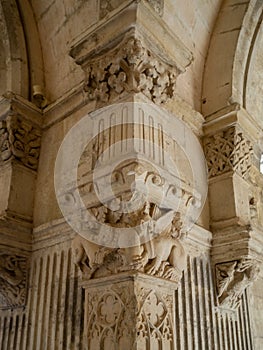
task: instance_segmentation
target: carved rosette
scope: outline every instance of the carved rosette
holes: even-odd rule
[[[3,163],[11,159],[14,159],[18,161],[28,168],[35,170],[37,169],[39,156],[40,152],[41,133],[39,129],[32,125],[29,121],[25,120],[21,117],[13,115],[9,115],[6,119],[0,122],[0,158]]]
[[[176,79],[179,73],[177,69],[168,63],[163,61],[156,55],[148,49],[142,39],[133,35],[123,39],[123,41],[105,55],[102,55],[90,60],[88,67],[86,69],[87,76],[85,86],[85,90],[90,100],[97,100],[103,102],[113,101],[120,97],[125,93],[136,93],[141,92],[146,95],[149,99],[156,103],[163,103],[173,97]]]
[[[259,264],[256,260],[245,258],[240,259],[221,263],[215,265],[215,274],[217,293],[217,297],[218,305],[224,309],[235,310],[239,306],[241,302],[241,298],[246,288],[254,282],[258,276],[260,269]]]
[[[215,134],[204,139],[204,148],[207,161],[209,176],[211,178],[228,172],[233,171],[237,173],[244,178],[247,178],[252,164],[252,157],[253,151],[252,146],[250,142],[245,136],[243,132],[234,126],[224,130],[220,131]]]
[[[0,254],[0,308],[13,308],[17,307],[24,306],[26,301],[26,295],[27,273],[27,257],[23,256],[13,253],[7,253],[2,251]]]
[[[137,274],[132,277],[122,274],[118,280],[104,279],[99,282],[95,280],[91,283],[84,285],[86,295],[85,332],[89,349],[142,349],[155,348],[160,346],[166,349],[173,349],[174,340],[173,335],[173,321],[174,301],[173,297],[174,289],[172,285],[154,286],[154,282],[152,278],[145,278],[143,275]]]

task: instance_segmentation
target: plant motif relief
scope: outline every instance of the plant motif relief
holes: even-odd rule
[[[26,121],[22,120],[15,116],[8,116],[7,119],[0,122],[0,158],[3,162],[13,158],[14,159],[18,160],[22,163],[27,167],[35,170],[37,169],[40,150],[40,131],[35,128]]]
[[[91,100],[95,99],[104,102],[114,99],[124,92],[142,92],[155,103],[165,103],[169,98],[173,97],[175,84],[178,73],[176,69],[166,63],[161,62],[159,58],[155,57],[149,50],[145,48],[143,42],[137,38],[131,37],[122,43],[107,56],[97,59],[91,62],[87,70],[87,77],[85,86],[85,90]]]

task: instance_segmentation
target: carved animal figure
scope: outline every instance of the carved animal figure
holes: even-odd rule
[[[73,254],[75,262],[81,269],[84,278],[89,279],[93,277],[102,277],[110,274],[132,269],[136,269],[143,272],[165,278],[169,278],[175,280],[179,279],[186,265],[186,255],[183,247],[179,239],[180,235],[180,220],[176,215],[168,226],[156,237],[149,241],[140,245],[126,248],[110,248],[101,246],[91,242],[78,235],[74,239],[72,243]],[[172,212],[170,215],[174,215]]]
[[[176,217],[170,224],[162,233],[152,240],[144,244],[144,249],[143,253],[141,257],[145,264],[144,271],[152,275],[156,275],[161,277],[175,279],[180,277],[182,272],[186,266],[186,254],[184,249],[178,237],[178,218]]]
[[[117,273],[122,265],[123,263],[121,255],[118,253],[118,249],[114,249],[98,245],[86,239],[79,235],[76,235],[72,242],[73,259],[76,265],[78,265],[83,274],[83,278],[88,279],[95,277],[103,277],[113,273]]]
[[[252,259],[244,258],[240,260],[236,260],[236,261],[218,264],[216,268],[217,285],[218,291],[218,298],[221,305],[231,309],[234,309],[238,307],[241,301],[241,297],[244,291],[257,277],[259,273],[259,267],[257,262]]]

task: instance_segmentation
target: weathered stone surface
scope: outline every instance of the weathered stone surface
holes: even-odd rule
[[[0,4],[0,95],[0,176],[0,348],[7,349],[148,349],[262,349],[262,318],[263,176],[258,169],[262,152],[262,1],[176,0],[62,0],[3,0]],[[58,179],[54,179],[54,173],[61,164],[56,156],[67,134],[79,121],[91,127],[97,136],[83,148],[74,171],[78,181],[72,181],[65,191],[56,192],[57,180],[62,183],[71,173],[71,166],[65,169]],[[96,121],[100,108],[117,102],[131,103],[132,109],[115,109]],[[77,139],[63,154],[63,159],[74,159],[79,144]],[[60,210],[61,198],[69,207],[75,203],[75,215]],[[207,161],[196,155],[201,143]],[[208,182],[209,194],[205,204],[202,195]],[[198,219],[194,214],[201,202],[204,206]],[[149,109],[135,107],[138,102],[147,104]],[[120,141],[127,138],[131,140],[121,149]],[[132,200],[141,202],[141,207],[134,209]],[[190,219],[191,230],[187,230],[185,217]],[[209,179],[204,176],[207,164]],[[199,138],[193,142],[192,132]]]

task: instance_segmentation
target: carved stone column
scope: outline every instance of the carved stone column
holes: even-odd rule
[[[263,244],[261,227],[262,219],[260,214],[262,206],[260,183],[262,183],[262,176],[259,171],[259,151],[256,146],[253,149],[252,145],[256,145],[260,135],[260,130],[246,111],[237,106],[232,106],[233,110],[228,108],[208,117],[204,127],[205,131],[204,146],[209,172],[209,193],[211,217],[211,227],[213,234],[212,258],[214,265],[214,272],[217,295],[217,302],[219,307],[224,310],[235,310],[240,303],[243,292],[257,277],[262,261],[262,248]]]
[[[12,309],[25,306],[27,293],[27,277],[28,273],[31,248],[31,242],[33,210],[34,192],[37,168],[40,151],[41,129],[41,113],[35,106],[21,98],[9,93],[0,100],[0,183],[0,190],[3,195],[0,199],[0,309]]]
[[[91,28],[73,45],[70,54],[85,72],[86,78],[83,85],[83,91],[88,101],[94,104],[94,110],[115,103],[110,107],[96,111],[74,128],[75,137],[67,139],[77,140],[73,146],[80,151],[79,162],[74,160],[68,140],[61,146],[66,149],[57,160],[56,192],[65,218],[78,234],[72,244],[75,261],[82,272],[85,295],[85,331],[89,349],[174,349],[174,294],[186,265],[184,239],[187,226],[205,199],[195,185],[194,163],[201,162],[199,169],[205,172],[205,164],[188,150],[192,147],[197,150],[201,147],[184,125],[160,107],[173,97],[176,79],[192,61],[192,55],[161,19],[163,1],[120,2],[118,7],[115,2],[100,1],[100,22],[96,29]],[[80,139],[89,133],[87,125],[91,126],[93,139],[85,145]],[[68,156],[65,171],[61,171],[65,152]],[[191,147],[186,146],[187,142],[191,142]]]

